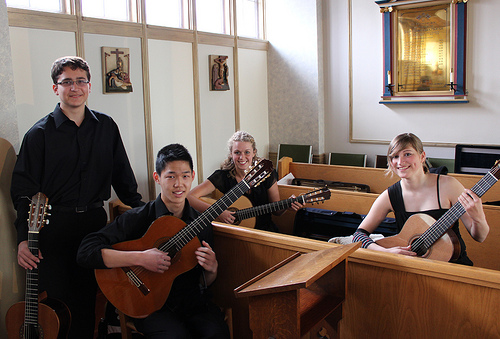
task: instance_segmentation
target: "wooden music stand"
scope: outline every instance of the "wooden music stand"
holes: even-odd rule
[[[276,338],[299,339],[308,332],[318,323],[324,319],[335,329],[342,316],[342,305],[346,295],[347,275],[347,257],[359,247],[360,242],[304,254],[298,252],[242,285],[234,289],[236,297],[249,297],[249,317],[250,327],[253,332],[253,338]]]

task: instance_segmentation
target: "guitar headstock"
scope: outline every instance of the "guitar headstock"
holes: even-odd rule
[[[48,205],[48,199],[46,195],[40,192],[33,196],[31,200],[29,216],[28,223],[28,227],[30,232],[39,232],[42,227],[48,223],[47,215],[49,216],[48,210],[50,209],[50,205]]]
[[[261,159],[256,165],[249,169],[246,175],[243,180],[251,187],[255,187],[259,185],[264,179],[270,175],[273,169],[273,165],[271,161],[266,159]]]
[[[500,160],[496,160],[495,164],[494,165],[490,171],[491,174],[495,176],[497,180],[500,179]]]
[[[331,191],[326,187],[306,193],[300,196],[306,204],[307,203],[318,203],[330,199],[331,195]]]

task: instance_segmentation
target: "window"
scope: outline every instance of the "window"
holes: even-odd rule
[[[147,24],[161,26],[177,28],[182,28],[189,29],[188,0],[146,0],[145,4],[146,8],[146,20]]]
[[[28,9],[40,11],[44,11],[58,13],[69,13],[69,0],[7,0],[6,2],[7,6],[12,7]]]
[[[82,0],[82,15],[89,17],[100,18],[113,20],[124,21],[137,22],[137,4],[135,0]]]
[[[214,33],[225,34],[231,34],[230,23],[230,11],[229,0],[200,0],[196,2],[196,10],[197,30]]]
[[[238,36],[253,38],[263,38],[263,24],[262,5],[261,1],[257,0],[237,0],[236,6],[237,10],[237,32]]]

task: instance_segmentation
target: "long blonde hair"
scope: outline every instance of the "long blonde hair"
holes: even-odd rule
[[[402,133],[393,138],[389,146],[387,154],[388,168],[388,173],[394,172],[391,165],[393,159],[397,153],[406,148],[410,147],[416,150],[419,155],[424,152],[422,141],[418,137],[412,133]],[[428,173],[429,169],[425,160],[423,163],[423,169],[424,173]]]
[[[237,131],[230,137],[227,143],[228,150],[228,154],[226,159],[222,163],[220,167],[223,170],[228,170],[232,176],[235,176],[235,165],[233,160],[232,153],[233,146],[235,142],[248,142],[252,144],[252,148],[255,152],[254,156],[252,160],[252,165],[256,163],[260,159],[257,155],[257,151],[255,139],[248,132],[242,131]]]

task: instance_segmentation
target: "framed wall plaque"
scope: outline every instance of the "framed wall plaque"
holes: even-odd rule
[[[383,0],[375,2],[380,6],[383,17],[384,41],[384,91],[380,103],[388,104],[393,103],[415,103],[468,102],[465,79],[466,0]]]
[[[103,75],[103,93],[127,93],[133,91],[132,84],[130,78],[130,57],[129,48],[101,47]]]

